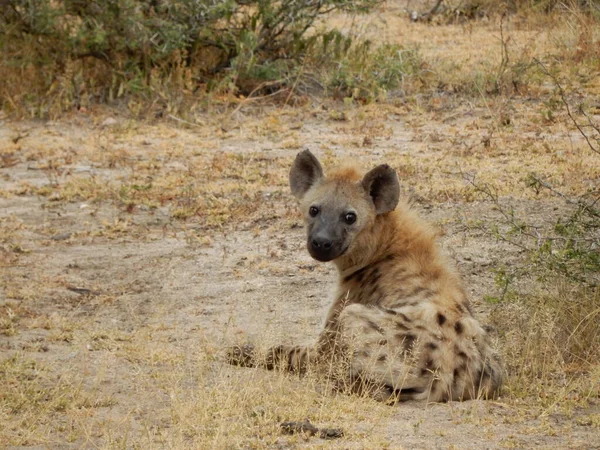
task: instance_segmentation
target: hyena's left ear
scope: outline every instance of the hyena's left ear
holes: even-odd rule
[[[292,193],[296,198],[301,199],[310,188],[324,176],[323,170],[321,165],[315,156],[308,150],[304,150],[297,155],[290,171],[289,177],[289,181]]]
[[[375,206],[376,214],[382,214],[394,210],[398,203],[400,194],[400,187],[397,174],[389,165],[384,164],[376,167],[367,173],[364,177],[361,183],[363,187],[371,197]]]

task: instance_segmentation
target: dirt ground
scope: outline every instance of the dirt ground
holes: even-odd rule
[[[495,280],[497,269],[524,261],[520,249],[496,238],[489,225],[499,221],[497,205],[474,190],[468,179],[492,184],[500,200],[535,221],[553,217],[558,207],[553,196],[525,189],[523,181],[529,172],[541,173],[562,189],[575,193],[600,175],[600,167],[566,119],[547,123],[540,119],[543,105],[521,98],[513,101],[459,102],[442,95],[418,102],[361,106],[312,101],[302,107],[248,106],[231,113],[203,114],[194,125],[172,118],[155,122],[138,122],[115,110],[99,108],[74,113],[56,121],[3,121],[0,128],[0,261],[2,268],[0,295],[0,400],[0,446],[7,448],[326,448],[479,449],[513,448],[584,449],[600,448],[600,400],[590,397],[584,407],[567,407],[570,395],[549,404],[506,395],[496,400],[441,404],[405,403],[393,408],[360,398],[334,396],[316,380],[227,366],[221,349],[236,342],[309,343],[316,337],[336,279],[333,267],[313,261],[305,251],[302,224],[287,186],[287,172],[296,152],[307,147],[328,164],[350,158],[366,168],[387,161],[399,172],[404,192],[426,218],[440,227],[440,242],[462,273],[478,317],[484,322],[494,306],[483,299],[502,294]],[[281,435],[279,422],[306,418],[318,426],[342,427],[345,437],[330,442],[316,437]],[[498,126],[498,116],[509,109],[511,127]],[[460,29],[439,28],[435,32],[461,39]]]

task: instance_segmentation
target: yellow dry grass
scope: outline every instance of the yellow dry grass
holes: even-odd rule
[[[299,219],[287,187],[288,166],[297,149],[308,145],[327,164],[349,158],[368,166],[385,161],[397,169],[406,193],[426,206],[451,239],[478,242],[456,252],[470,257],[492,254],[507,264],[524,263],[506,247],[498,246],[489,228],[482,237],[469,223],[493,224],[494,207],[467,180],[489,184],[501,198],[523,203],[532,216],[551,217],[555,200],[551,193],[524,188],[528,175],[535,172],[567,195],[579,195],[596,186],[600,175],[599,156],[591,152],[559,102],[551,101],[554,85],[536,72],[526,78],[521,96],[507,90],[491,96],[479,79],[496,77],[502,58],[499,19],[452,25],[411,24],[390,6],[361,23],[363,35],[418,48],[426,62],[422,90],[399,101],[361,106],[324,100],[302,107],[239,104],[235,112],[198,114],[193,124],[170,119],[153,123],[132,120],[117,110],[95,106],[52,123],[10,122],[0,136],[4,164],[0,181],[0,202],[6,208],[0,216],[0,445],[91,448],[481,448],[483,442],[493,448],[585,448],[598,444],[600,367],[596,363],[598,294],[567,281],[550,285],[526,279],[528,297],[515,294],[504,304],[489,306],[479,300],[494,288],[487,265],[473,276],[466,272],[480,316],[489,313],[499,332],[498,342],[510,372],[505,392],[498,401],[443,405],[402,404],[393,409],[359,397],[332,394],[319,379],[229,367],[223,363],[223,346],[252,338],[263,346],[274,343],[310,341],[315,336],[332,272],[303,255]],[[568,89],[592,103],[600,88],[592,45],[599,37],[586,18],[574,15],[556,24],[555,18],[519,17],[505,21],[503,31],[511,62],[559,57],[565,62],[557,73]],[[343,428],[345,437],[334,441],[281,433],[280,422],[307,418],[319,427]],[[571,358],[570,353],[581,356],[588,345],[587,360]],[[455,87],[441,92],[431,87],[441,84]],[[105,125],[108,116],[117,116],[116,124]]]

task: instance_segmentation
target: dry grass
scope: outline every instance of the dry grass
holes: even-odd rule
[[[307,417],[321,426],[344,426],[346,433],[341,445],[351,445],[356,448],[380,448],[390,444],[385,438],[372,439],[379,427],[378,422],[385,422],[393,412],[390,408],[356,397],[323,395],[316,391],[315,383],[305,379],[302,383],[283,375],[265,375],[257,371],[232,373],[226,369],[216,370],[213,357],[204,353],[175,351],[161,345],[149,352],[140,349],[140,342],[136,338],[128,347],[120,348],[116,345],[92,350],[100,353],[105,369],[91,369],[86,381],[64,368],[41,365],[21,354],[4,361],[0,369],[3,384],[2,403],[7,406],[3,415],[4,444],[19,445],[49,444],[54,446],[71,443],[80,446],[94,445],[103,448],[160,448],[166,445],[176,448],[265,448],[284,443],[290,447],[308,441],[308,436],[282,437],[279,422]],[[144,367],[143,371],[135,376],[134,393],[139,396],[135,406],[119,404],[119,392],[105,397],[103,386],[114,377],[110,374],[116,364]],[[152,399],[142,399],[143,392],[156,392]],[[127,416],[142,415],[136,424]],[[59,374],[59,382],[48,378]]]
[[[479,448],[482,438],[503,448],[586,448],[597,437],[600,375],[597,289],[585,289],[569,280],[538,281],[530,271],[498,304],[484,305],[479,299],[498,294],[488,262],[468,264],[474,257],[494,260],[493,265],[524,265],[526,256],[495,240],[496,208],[466,181],[472,177],[493,187],[499,198],[520,203],[527,217],[546,225],[561,212],[551,192],[525,189],[525,181],[532,171],[565,193],[577,196],[595,187],[600,176],[598,155],[591,153],[556,97],[553,84],[532,65],[520,73],[520,66],[537,58],[549,64],[571,94],[569,100],[592,111],[599,92],[597,32],[590,18],[573,14],[556,26],[555,18],[533,14],[504,22],[501,38],[498,20],[434,26],[410,23],[391,7],[364,24],[366,36],[374,23],[383,38],[418,47],[426,66],[418,91],[382,104],[359,105],[318,100],[301,107],[236,104],[237,110],[193,114],[188,121],[139,122],[119,116],[120,111],[94,106],[51,124],[12,122],[0,136],[3,149],[0,200],[5,208],[0,216],[0,446],[132,448],[414,448]],[[404,187],[446,232],[444,241],[454,246],[480,315],[488,313],[498,332],[498,343],[510,372],[504,394],[497,402],[386,407],[364,398],[332,394],[320,380],[224,366],[221,350],[227,344],[251,338],[264,346],[279,341],[310,341],[317,331],[319,312],[330,270],[309,260],[301,249],[300,222],[286,185],[290,157],[306,144],[328,164],[350,157],[368,166],[385,160],[397,169]],[[282,436],[279,422],[307,418],[320,427],[344,428],[344,438],[329,442],[300,435]],[[502,68],[502,38],[508,53],[508,63]],[[117,117],[115,125],[104,125],[108,115]]]
[[[497,307],[492,315],[492,319],[500,332],[504,357],[510,377],[507,387],[507,396],[515,401],[522,400],[529,402],[531,407],[538,409],[538,413],[547,415],[555,411],[573,411],[574,407],[587,404],[589,400],[597,399],[600,394],[598,363],[600,344],[600,334],[596,326],[597,316],[600,312],[597,292],[576,287],[570,283],[564,282],[533,296],[518,296]]]

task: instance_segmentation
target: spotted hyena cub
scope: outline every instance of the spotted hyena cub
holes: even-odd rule
[[[325,368],[342,385],[368,392],[379,400],[420,399],[432,401],[462,400],[495,395],[501,385],[502,369],[485,331],[472,314],[467,297],[456,272],[440,253],[435,241],[436,233],[399,199],[399,182],[396,172],[387,165],[377,166],[361,178],[354,168],[338,168],[325,176],[319,161],[306,149],[297,155],[289,175],[292,193],[300,200],[300,207],[306,222],[308,251],[313,258],[322,262],[332,261],[337,266],[339,277],[337,293],[327,315],[324,327],[315,345],[311,347],[278,346],[269,350],[265,358],[257,358],[252,346],[235,347],[229,351],[230,363],[249,366],[261,365],[270,369],[278,367],[302,373],[309,367]]]

